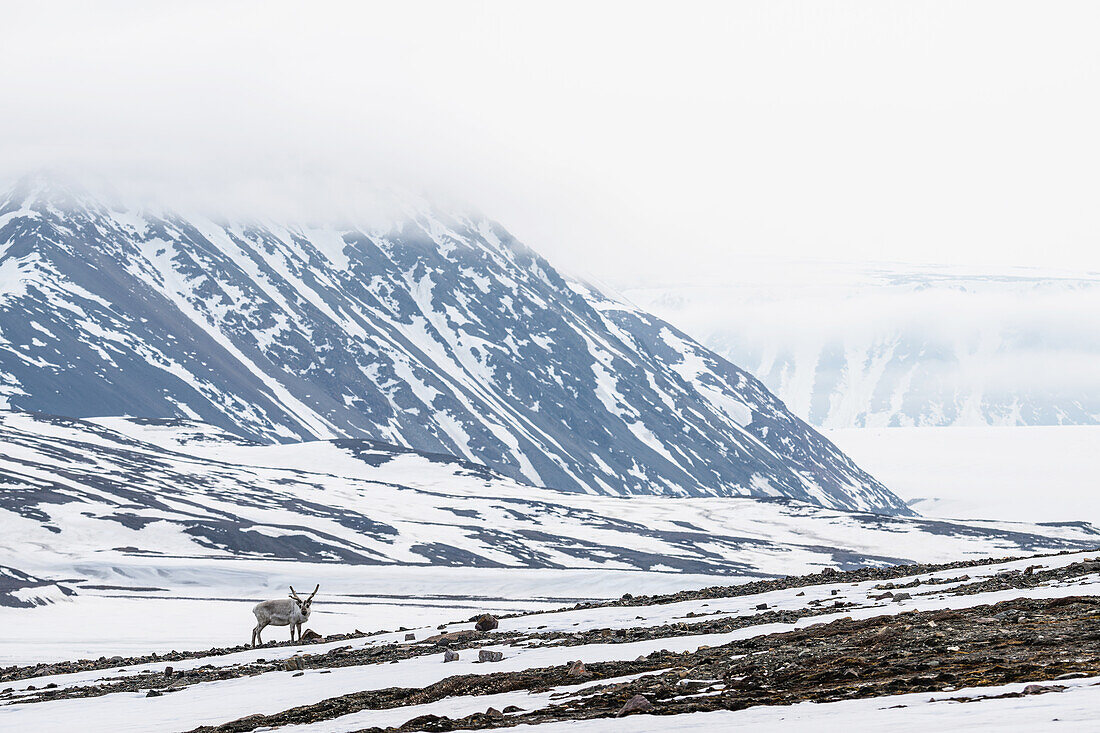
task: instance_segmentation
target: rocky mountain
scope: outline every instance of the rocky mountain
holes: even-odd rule
[[[211,220],[203,216],[120,207],[76,189],[32,176],[0,198],[0,407],[79,417],[119,415],[200,420],[252,440],[271,443],[343,438],[368,439],[472,460],[525,483],[593,493],[782,497],[838,508],[903,514],[909,511],[899,499],[788,410],[759,381],[658,318],[563,275],[489,219],[440,212],[421,202],[408,203],[397,224],[321,226]]]
[[[628,300],[676,325],[719,354],[751,371],[797,415],[818,427],[833,428],[923,426],[1100,425],[1100,378],[1095,366],[1100,357],[1100,276],[1021,269],[977,273],[958,268],[887,265],[874,267],[829,263],[755,263],[720,283],[627,285],[623,290]]]

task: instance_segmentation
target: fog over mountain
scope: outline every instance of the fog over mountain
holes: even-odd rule
[[[481,209],[567,272],[606,279],[625,273],[684,278],[732,270],[743,253],[809,258],[1051,266],[1100,270],[1094,202],[1100,199],[1100,98],[1095,46],[1100,9],[1095,3],[968,2],[941,9],[929,4],[696,3],[685,13],[660,3],[538,3],[501,2],[317,3],[307,14],[298,3],[148,2],[7,3],[0,33],[0,179],[44,167],[91,172],[175,208],[199,203],[234,215],[291,211],[295,220],[357,206],[366,181],[449,195]]]
[[[796,414],[815,425],[828,428],[969,425],[1088,425],[1100,423],[1100,286],[1100,275],[1020,268],[973,269],[892,264],[866,265],[748,260],[731,279],[707,277],[696,283],[624,287],[623,292],[632,302],[663,317],[761,379]]]

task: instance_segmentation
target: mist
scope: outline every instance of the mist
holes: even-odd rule
[[[1097,364],[1100,359],[1100,278],[1075,278],[1053,271],[1021,269],[975,273],[961,268],[871,267],[807,262],[796,266],[761,262],[743,265],[735,279],[626,289],[625,294],[639,306],[662,317],[762,379],[798,415],[824,427],[845,428],[921,419],[921,424],[974,425],[1096,423],[1099,419]],[[968,411],[963,408],[968,400],[983,407]],[[940,404],[947,405],[948,414],[936,416]]]
[[[325,219],[362,211],[379,191],[407,190],[493,217],[567,271],[600,279],[639,280],[734,270],[743,257],[1056,266],[1082,272],[1100,270],[1097,238],[1100,155],[1100,62],[1095,51],[1100,11],[1093,3],[1023,4],[694,3],[671,10],[660,4],[373,3],[187,3],[9,3],[0,35],[0,178],[44,169],[99,182],[145,200],[230,214]]]

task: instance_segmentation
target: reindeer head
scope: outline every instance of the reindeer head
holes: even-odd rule
[[[312,601],[319,589],[319,583],[313,592],[304,600],[300,598],[294,590],[292,586],[290,586],[290,597],[296,604],[304,620],[308,619]]]

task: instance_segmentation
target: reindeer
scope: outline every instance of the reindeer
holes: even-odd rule
[[[319,583],[313,592],[303,601],[290,585],[290,598],[270,600],[259,603],[252,609],[257,620],[257,624],[252,633],[252,646],[263,643],[260,634],[267,625],[284,626],[290,625],[291,641],[295,641],[295,631],[301,642],[302,624],[308,621],[311,611],[311,603],[319,588]]]

